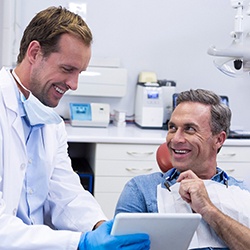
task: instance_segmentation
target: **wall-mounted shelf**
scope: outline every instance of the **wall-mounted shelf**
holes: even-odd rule
[[[79,76],[78,89],[75,91],[68,91],[67,93],[68,95],[87,96],[111,97],[121,97],[125,96],[127,87],[127,70],[123,68],[113,67],[88,67],[86,71],[81,73]]]

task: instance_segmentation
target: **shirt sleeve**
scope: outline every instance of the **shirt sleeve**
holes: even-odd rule
[[[116,207],[115,214],[117,214],[123,212],[131,213],[132,212],[147,212],[146,201],[141,189],[138,186],[135,180],[136,179],[131,179],[124,187],[124,188],[120,196]]]

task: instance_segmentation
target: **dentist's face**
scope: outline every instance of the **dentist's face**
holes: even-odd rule
[[[87,68],[91,55],[91,48],[84,45],[82,41],[72,35],[68,34],[63,34],[59,41],[59,51],[51,54],[46,58],[42,56],[41,50],[37,49],[37,53],[32,62],[30,79],[30,83],[28,87],[33,94],[44,104],[51,107],[56,107],[64,94],[68,89],[76,90],[78,85],[78,80],[79,74]]]
[[[167,144],[170,152],[172,164],[181,172],[190,169],[194,171],[199,177],[204,179],[209,178],[215,173],[217,149],[216,142],[217,144],[217,136],[213,136],[211,131],[210,122],[211,121],[210,106],[194,102],[183,102],[178,105],[173,112],[168,125]]]

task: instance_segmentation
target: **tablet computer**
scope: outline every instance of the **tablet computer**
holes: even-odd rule
[[[150,250],[184,250],[188,249],[189,245],[201,219],[201,215],[194,213],[121,213],[116,215],[111,232],[111,235],[119,235],[139,233],[145,233],[149,234],[151,245]]]

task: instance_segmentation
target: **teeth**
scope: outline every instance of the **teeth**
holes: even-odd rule
[[[55,87],[56,91],[60,93],[60,94],[64,94],[64,91],[59,88],[56,86]]]
[[[184,154],[188,152],[185,150],[175,150],[175,153],[182,154]]]

